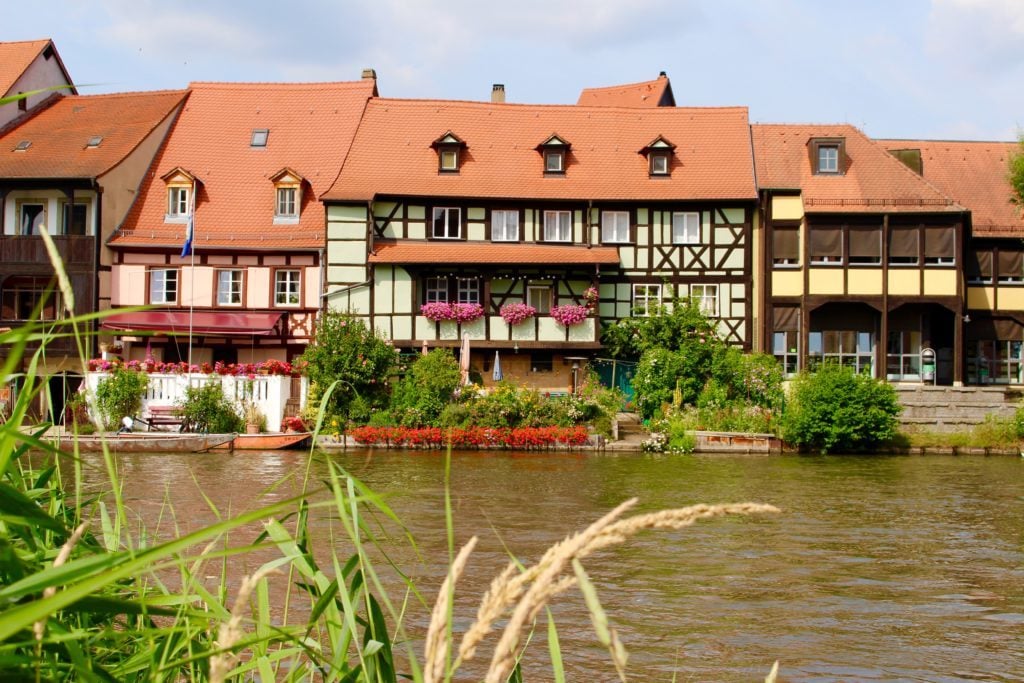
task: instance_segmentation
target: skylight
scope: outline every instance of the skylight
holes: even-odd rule
[[[99,146],[103,140],[103,136],[98,135],[90,137],[87,143],[87,148],[94,148]]]
[[[250,145],[253,147],[266,147],[269,133],[269,129],[253,129]]]
[[[22,140],[16,145],[15,151],[24,151],[28,149],[32,144],[30,140]]]

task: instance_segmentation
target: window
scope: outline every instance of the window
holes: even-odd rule
[[[629,213],[626,211],[601,211],[601,239],[603,243],[628,243],[630,239]]]
[[[889,381],[911,380],[915,381],[920,380],[920,354],[922,347],[922,333],[918,330],[889,331],[888,338],[887,361],[886,377]]]
[[[771,233],[772,261],[774,265],[798,265],[800,261],[799,238],[799,225],[790,226],[773,226]]]
[[[450,148],[448,149],[441,149],[439,157],[439,170],[451,172],[452,171],[457,171],[459,167],[458,156],[458,148]]]
[[[718,317],[718,299],[719,289],[718,285],[703,284],[696,284],[691,286],[691,298],[703,313],[709,317]]]
[[[969,382],[977,384],[1024,384],[1024,364],[1022,356],[1024,345],[1020,340],[999,340],[980,340],[966,342],[967,358],[967,378]]]
[[[554,242],[570,242],[572,238],[571,211],[544,211],[544,240]]]
[[[564,150],[546,150],[544,153],[544,169],[546,173],[564,173]]]
[[[85,203],[77,203],[71,204],[66,202],[62,204],[62,219],[61,234],[68,235],[84,235],[89,234],[88,225],[88,211],[89,205]]]
[[[240,306],[242,303],[242,283],[243,275],[241,270],[219,270],[217,273],[217,304],[220,306]]]
[[[86,145],[86,148],[97,148],[102,142],[103,136],[96,135],[89,138]]]
[[[442,277],[428,277],[425,282],[425,303],[446,302],[448,301],[447,279]]]
[[[929,265],[951,265],[955,263],[955,228],[951,226],[925,226],[924,230],[925,246],[925,263]]]
[[[696,244],[700,242],[700,214],[697,212],[672,212],[672,238],[673,244]]]
[[[773,354],[787,376],[795,375],[798,371],[799,343],[799,333],[795,330],[788,331],[777,331],[773,333]]]
[[[660,304],[661,300],[661,284],[633,284],[633,295],[632,316],[637,317],[646,317],[652,315]]]
[[[461,213],[459,208],[443,207],[434,207],[433,212],[433,237],[437,239],[459,239],[461,235]]]
[[[1018,284],[1024,282],[1024,252],[1000,247],[998,253],[998,266],[997,281],[1004,284],[1013,283]]]
[[[661,152],[652,152],[649,157],[649,172],[651,176],[665,175],[669,175],[669,158],[667,153]]]
[[[868,331],[848,330],[826,330],[822,331],[810,331],[808,339],[808,363],[812,370],[823,362],[835,363],[852,368],[858,373],[873,374],[874,362],[874,334]]]
[[[253,129],[250,144],[251,147],[266,147],[269,134],[269,129]]]
[[[27,276],[8,277],[4,283],[0,303],[2,307],[2,319],[6,321],[23,321],[35,319],[44,321],[56,319],[60,310],[59,297],[51,280]]]
[[[880,224],[871,226],[851,226],[849,230],[849,251],[851,264],[872,265],[881,265],[881,238],[882,232]]]
[[[301,285],[301,274],[299,270],[295,269],[284,269],[275,271],[275,280],[274,301],[276,306],[298,306],[300,303]]]
[[[530,357],[531,371],[535,373],[548,373],[553,371],[553,355],[549,352],[533,352]]]
[[[552,292],[551,288],[545,285],[529,285],[527,288],[527,304],[536,308],[538,315],[546,314],[550,312],[552,297]]]
[[[480,293],[479,280],[475,278],[457,278],[457,303],[480,303]]]
[[[24,235],[39,235],[42,227],[46,225],[46,208],[44,203],[28,202],[20,203],[20,225],[19,234]]]
[[[494,241],[519,241],[519,212],[514,210],[495,210],[491,212],[491,239]]]
[[[818,160],[817,173],[822,174],[835,174],[839,172],[839,149],[838,145],[820,145],[818,148]]]
[[[917,227],[897,226],[891,226],[889,233],[889,249],[888,264],[893,265],[915,265],[919,263],[919,231]]]
[[[993,279],[993,252],[990,250],[980,250],[974,252],[969,256],[967,264],[967,281],[971,284],[991,284]]]
[[[173,186],[168,189],[168,215],[172,217],[186,217],[189,212],[189,187],[175,187]]]
[[[279,187],[277,191],[276,216],[293,218],[298,217],[297,202],[298,189],[293,187]]]
[[[150,271],[150,304],[173,304],[177,303],[178,293],[178,269],[154,269]]]
[[[810,260],[812,264],[841,264],[843,255],[842,248],[842,232],[840,226],[811,226],[809,230],[810,240]]]

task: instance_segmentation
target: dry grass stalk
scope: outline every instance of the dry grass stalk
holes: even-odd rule
[[[76,528],[68,539],[62,546],[52,566],[55,568],[63,565],[68,560],[73,549],[81,539],[87,527],[87,523],[84,522]],[[44,635],[46,620],[42,619],[33,624],[33,631],[37,641],[41,641]],[[43,599],[49,598],[56,594],[57,589],[56,586],[49,586],[43,590]]]
[[[424,683],[432,683],[443,680],[449,641],[447,631],[450,606],[453,597],[455,584],[464,571],[468,559],[478,540],[475,535],[462,547],[454,560],[437,596],[426,637],[424,663]]]
[[[261,580],[270,573],[276,573],[276,569],[262,568],[251,576],[244,577],[231,610],[231,618],[220,625],[214,645],[220,652],[210,658],[209,667],[209,679],[211,683],[223,683],[238,661],[238,655],[229,651],[240,641],[244,633],[242,626],[242,612],[247,608],[252,592]]]
[[[523,627],[534,620],[551,599],[575,584],[577,580],[572,574],[563,576],[572,560],[584,557],[595,551],[623,542],[643,529],[682,529],[699,520],[733,514],[778,513],[779,509],[771,505],[750,503],[718,505],[700,505],[640,515],[624,520],[617,520],[620,515],[635,504],[636,499],[630,499],[583,531],[552,546],[537,564],[514,576],[515,566],[513,562],[496,578],[482,600],[476,620],[463,637],[456,666],[462,661],[471,659],[477,646],[490,631],[494,622],[502,616],[509,607],[515,605],[511,618],[495,650],[487,677],[486,683],[500,683],[506,680],[515,662],[515,655]]]

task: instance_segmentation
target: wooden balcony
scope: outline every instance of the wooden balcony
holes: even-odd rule
[[[49,259],[42,238],[38,236],[16,236],[6,235],[0,237],[0,262],[8,267],[13,266],[35,264],[49,264]],[[96,238],[92,236],[66,235],[52,236],[58,253],[69,270],[74,269],[81,270],[83,266],[90,267],[96,262]]]

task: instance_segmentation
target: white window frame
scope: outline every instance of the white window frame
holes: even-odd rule
[[[168,208],[167,215],[172,218],[187,218],[189,212],[190,204],[189,200],[191,188],[184,186],[170,186],[168,189]]]
[[[786,377],[795,376],[799,370],[799,353],[800,335],[795,329],[785,331],[774,331],[772,350],[773,355],[779,363]]]
[[[552,290],[550,286],[546,285],[527,285],[527,304],[534,307],[539,315],[549,314],[552,303]]]
[[[478,278],[472,277],[459,277],[457,280],[457,303],[480,303],[480,282]]]
[[[719,295],[720,289],[718,284],[693,284],[690,288],[691,299],[696,303],[699,308],[707,317],[714,318],[719,317]]]
[[[678,211],[672,213],[672,240],[673,244],[699,244],[701,236],[700,212],[684,212]],[[681,225],[677,225],[677,221],[682,221]]]
[[[439,152],[439,171],[451,172],[459,170],[459,152],[457,148],[442,148]]]
[[[660,306],[662,299],[662,284],[644,284],[633,284],[632,291],[632,302],[631,313],[632,317],[650,317],[652,314],[652,302],[655,307]]]
[[[544,150],[544,169],[545,173],[564,173],[564,163],[565,151],[560,149],[555,150]]]
[[[227,307],[239,307],[243,305],[243,283],[244,275],[242,269],[220,269],[216,271],[217,273],[217,305]],[[232,301],[231,298],[237,298],[237,301]]]
[[[839,174],[839,145],[831,144],[819,144],[817,148],[817,163],[818,165],[817,172],[823,174]]]
[[[601,211],[601,239],[602,243],[630,243],[630,217],[628,211]]]
[[[276,190],[275,217],[284,218],[299,218],[299,203],[300,199],[299,188],[295,187],[278,187]]]
[[[448,280],[444,277],[427,277],[424,284],[425,298],[425,303],[448,302]]]
[[[149,270],[150,279],[149,296],[150,304],[176,304],[178,300],[179,270],[175,268],[162,268]]]
[[[669,156],[667,152],[658,151],[656,152],[651,152],[649,158],[649,174],[653,176],[665,176],[669,175]]]
[[[461,239],[461,209],[457,207],[443,207],[439,206],[432,209],[432,225],[431,234],[434,239]],[[442,230],[442,234],[438,234],[438,219],[443,215],[444,219]],[[452,218],[454,215],[454,235],[448,234],[452,232]]]
[[[301,290],[302,273],[301,269],[282,268],[275,271],[274,278],[274,305],[278,307],[301,307],[302,288]],[[288,301],[294,296],[295,301]]]
[[[544,210],[544,242],[572,242],[572,211],[562,210]],[[566,233],[563,237],[561,234],[564,231]]]
[[[519,241],[519,210],[492,210],[491,215],[491,237],[492,241],[502,241],[515,242]]]

